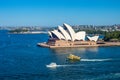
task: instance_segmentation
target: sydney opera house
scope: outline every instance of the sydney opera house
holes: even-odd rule
[[[83,31],[75,32],[71,26],[65,23],[64,22],[63,26],[58,26],[58,28],[52,31],[49,31],[48,33],[50,37],[48,41],[49,42],[44,43],[40,43],[39,45],[45,47],[55,48],[56,47],[75,47],[90,46],[95,46],[97,43],[99,36],[94,36],[90,37],[92,36],[87,36],[85,31]]]

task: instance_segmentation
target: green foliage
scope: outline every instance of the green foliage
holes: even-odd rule
[[[109,41],[113,39],[118,40],[120,40],[120,31],[115,31],[111,32],[106,32],[105,35],[104,39],[105,41]]]
[[[105,31],[95,30],[86,30],[86,33],[89,34],[105,34]]]
[[[25,29],[17,29],[9,31],[10,33],[14,33],[14,32],[18,33],[23,32],[27,32],[29,30]]]

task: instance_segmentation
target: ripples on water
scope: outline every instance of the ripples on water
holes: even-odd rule
[[[90,48],[59,48],[55,49],[43,48],[36,46],[37,43],[47,41],[48,37],[48,35],[46,34],[7,34],[7,31],[0,31],[0,56],[0,80],[112,80],[120,80],[120,52],[119,54],[120,47],[110,47]],[[82,58],[81,61],[74,62],[72,61],[66,61],[66,57],[71,53],[72,53],[81,57]],[[52,62],[58,63],[59,67],[53,68],[47,68],[46,65],[51,63]]]

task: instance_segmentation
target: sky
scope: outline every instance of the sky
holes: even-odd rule
[[[105,25],[120,24],[120,0],[0,0],[0,26],[49,26],[54,27],[52,26],[62,25],[63,23],[67,23],[71,25]]]

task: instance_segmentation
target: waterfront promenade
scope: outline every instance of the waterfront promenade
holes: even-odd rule
[[[71,47],[84,47],[82,48],[87,47],[98,47],[111,46],[120,46],[120,42],[105,42],[101,44],[99,43],[95,45],[79,45],[67,46],[54,46],[48,45],[48,44],[44,42],[45,43],[39,43],[36,45],[43,47],[54,48],[58,48]]]

